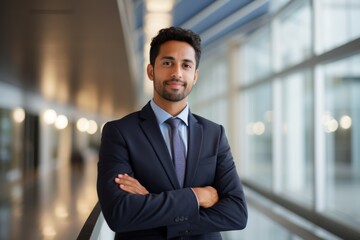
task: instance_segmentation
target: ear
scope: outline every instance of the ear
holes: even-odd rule
[[[152,65],[150,64],[148,64],[147,67],[147,73],[148,77],[150,80],[154,80],[154,70]]]
[[[194,85],[198,82],[197,81],[199,72],[199,69],[196,69],[194,76],[193,86]]]

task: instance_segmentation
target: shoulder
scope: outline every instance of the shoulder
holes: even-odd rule
[[[217,127],[221,126],[217,123],[210,120],[199,115],[195,114],[192,113],[191,115],[195,118],[198,123],[207,125],[216,127],[217,125]]]
[[[124,129],[138,125],[139,119],[140,119],[139,114],[140,116],[140,111],[136,111],[136,112],[131,113],[119,119],[108,121],[104,126],[104,128],[115,128],[119,130],[122,129]]]
[[[139,111],[134,112],[127,115],[119,119],[110,121],[105,124],[104,129],[105,127],[112,128],[110,127],[115,128],[119,131],[123,131],[126,132],[131,131],[137,128],[141,125],[142,122],[146,121],[155,122],[156,124],[156,118],[154,113],[151,108],[149,103],[148,103]]]
[[[202,125],[204,129],[208,130],[209,129],[217,130],[218,131],[222,131],[223,128],[222,125],[219,124],[208,119],[203,117],[196,114],[192,114],[193,117],[198,124]]]

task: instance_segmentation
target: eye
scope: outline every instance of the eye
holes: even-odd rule
[[[171,66],[172,64],[172,62],[170,61],[163,61],[162,64],[164,66]]]
[[[184,63],[183,66],[185,69],[191,69],[192,67],[192,65],[187,63]]]

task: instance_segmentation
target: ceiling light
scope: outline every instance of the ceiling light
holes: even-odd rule
[[[89,126],[89,121],[85,118],[80,118],[77,122],[77,129],[81,132],[86,132],[88,130]]]
[[[57,118],[57,114],[54,109],[49,109],[45,111],[44,111],[43,115],[43,119],[45,123],[50,125],[51,124],[55,123],[55,122]]]
[[[174,3],[174,1],[172,0],[165,0],[167,1],[159,0],[148,0],[144,3],[146,3],[146,10],[149,12],[168,12],[172,11]]]
[[[60,129],[64,129],[66,128],[68,124],[68,120],[66,116],[62,115],[59,115],[56,120],[55,122],[55,126],[56,128],[62,130]]]
[[[340,126],[344,129],[348,129],[350,128],[352,124],[352,120],[350,116],[345,115],[341,117],[340,122]]]
[[[88,133],[91,134],[95,134],[98,128],[97,124],[94,120],[90,120],[89,122],[89,126],[87,130]]]
[[[20,108],[16,108],[15,110],[14,108],[13,114],[13,118],[15,122],[20,123],[24,121],[25,117],[25,113],[24,109]]]

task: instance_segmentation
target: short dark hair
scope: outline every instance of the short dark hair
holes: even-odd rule
[[[201,39],[199,35],[188,29],[184,29],[179,27],[168,27],[170,28],[166,28],[159,30],[158,35],[153,38],[151,43],[150,52],[150,63],[153,67],[154,66],[156,57],[158,56],[160,50],[160,46],[164,43],[172,40],[185,42],[189,44],[193,47],[195,51],[196,69],[198,68],[200,62],[201,52]]]

